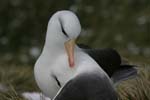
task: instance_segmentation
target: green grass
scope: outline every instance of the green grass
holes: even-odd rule
[[[26,100],[22,98],[20,94],[24,92],[40,91],[39,90],[35,82],[33,72],[33,67],[29,66],[10,65],[9,65],[0,65],[0,84],[4,85],[7,88],[2,92],[0,89],[0,100]],[[120,100],[150,100],[150,66],[146,65],[148,66],[144,65],[146,66],[139,66],[138,69],[139,73],[137,78],[136,78],[121,82],[117,87],[117,90],[120,97]]]

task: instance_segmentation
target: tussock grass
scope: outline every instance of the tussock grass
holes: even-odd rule
[[[26,100],[20,96],[16,91],[13,86],[10,85],[9,88],[10,89],[6,92],[2,92],[1,90],[0,95],[0,100]]]
[[[139,73],[138,71],[138,76],[136,78],[125,81],[120,83],[117,89],[120,96],[120,99],[123,100],[150,100],[150,67],[148,66],[144,66],[146,67],[139,67],[138,69]]]
[[[26,100],[22,98],[20,94],[24,92],[26,92],[39,91],[35,82],[33,72],[33,68],[30,66],[23,66],[13,65],[9,66],[4,65],[0,65],[0,85],[4,85],[5,88],[4,91],[1,91],[0,89],[0,100]],[[117,90],[120,97],[120,100],[150,100],[150,66],[145,66],[147,65],[140,67],[138,67],[138,77],[136,77],[136,78],[121,82],[117,87]]]
[[[2,91],[0,88],[0,100],[23,100],[23,98],[21,98],[20,94],[27,91],[27,92],[38,91],[38,89],[34,79],[33,70],[34,69],[30,66],[24,66],[10,65],[8,66],[4,65],[0,65],[0,85],[5,88]]]
[[[37,89],[36,84],[34,78],[33,72],[33,68],[29,66],[17,66],[14,65],[10,66],[1,66],[0,69],[0,83],[2,83],[6,85],[7,85],[11,84],[15,89],[16,90],[20,92],[27,91],[35,91]]]

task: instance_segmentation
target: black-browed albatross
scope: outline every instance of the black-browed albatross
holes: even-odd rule
[[[76,38],[79,36],[81,29],[80,23],[77,17],[73,12],[69,11],[57,11],[51,18],[48,24],[45,44],[42,52],[35,65],[34,70],[35,78],[37,83],[39,87],[43,92],[44,94],[52,99],[59,100],[117,100],[117,95],[113,86],[112,80],[110,79],[117,70],[118,68],[120,71],[120,57],[115,51],[111,49],[109,50],[101,50],[83,49],[77,46],[75,43]],[[125,73],[121,79],[129,76],[136,71],[133,69],[132,71],[132,66],[130,67],[127,66],[127,69],[131,69],[129,75],[125,67]],[[114,62],[110,59],[112,58],[108,56],[105,56],[110,53],[114,55],[114,57],[119,57],[115,59],[119,59],[119,60]],[[96,52],[101,53],[99,52],[104,52],[99,55],[101,57],[96,57],[94,56]],[[119,74],[115,75],[116,78],[116,75],[119,81],[120,79],[118,77]],[[104,62],[98,63],[101,61],[107,61],[103,63]],[[119,65],[113,66],[113,65],[117,64],[115,62]],[[114,67],[112,71],[111,67]],[[100,55],[102,54],[106,54],[106,55]],[[102,58],[99,60],[97,59]],[[117,69],[115,67],[117,66]],[[108,66],[108,71],[107,69]]]

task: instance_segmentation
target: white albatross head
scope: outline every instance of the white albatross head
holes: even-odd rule
[[[74,62],[74,51],[75,41],[76,39],[79,35],[81,31],[81,26],[79,21],[77,17],[73,12],[69,11],[59,11],[55,13],[51,18],[48,24],[46,40],[45,46],[50,46],[50,45],[54,47],[55,46],[57,45],[58,48],[58,46],[62,47],[62,45],[64,46],[67,53],[68,57],[69,66],[72,67],[73,67],[75,63]]]

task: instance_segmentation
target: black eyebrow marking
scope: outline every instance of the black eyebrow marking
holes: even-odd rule
[[[56,81],[59,87],[61,87],[61,85],[59,81],[55,75],[53,75],[53,77]]]
[[[69,37],[67,33],[65,31],[62,24],[62,21],[59,19],[62,31],[66,37]]]

